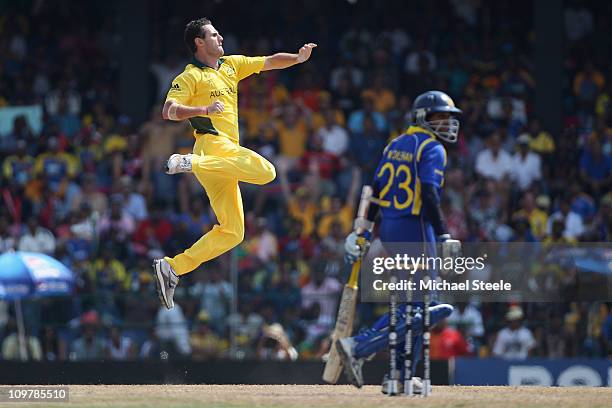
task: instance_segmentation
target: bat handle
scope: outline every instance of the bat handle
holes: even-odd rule
[[[347,285],[348,286],[352,289],[357,289],[358,285],[359,271],[360,271],[361,263],[361,258],[359,258],[356,262],[352,264],[350,277],[349,278]]]

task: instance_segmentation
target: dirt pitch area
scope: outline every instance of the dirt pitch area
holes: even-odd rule
[[[532,387],[479,387],[435,386],[432,395],[428,398],[387,397],[381,394],[379,386],[367,386],[360,390],[347,386],[266,385],[101,385],[82,386],[74,385],[69,387],[70,403],[20,403],[14,404],[0,403],[0,408],[5,406],[28,407],[134,407],[193,408],[197,407],[242,408],[260,407],[371,408],[387,408],[413,406],[428,407],[555,407],[612,407],[612,388],[554,388]]]

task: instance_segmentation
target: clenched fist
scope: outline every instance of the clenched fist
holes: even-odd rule
[[[223,112],[224,110],[224,104],[217,100],[214,103],[206,107],[207,109],[207,114],[210,115]]]

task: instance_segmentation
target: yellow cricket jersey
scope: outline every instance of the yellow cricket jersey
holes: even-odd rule
[[[238,82],[243,79],[255,73],[259,73],[264,65],[265,57],[248,57],[240,55],[233,55],[219,59],[219,68],[215,69],[204,64],[194,58],[191,63],[187,65],[184,71],[174,79],[167,95],[166,101],[173,100],[182,105],[191,106],[208,106],[218,100],[224,104],[224,112],[210,115],[193,117],[189,119],[195,134],[213,134],[227,137],[237,142],[239,138],[238,113]]]

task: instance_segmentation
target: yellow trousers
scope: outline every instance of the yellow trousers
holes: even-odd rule
[[[207,193],[213,210],[219,223],[215,226],[188,249],[172,258],[165,258],[178,275],[189,273],[203,263],[218,256],[234,247],[244,239],[244,217],[242,200],[238,181],[261,185],[269,183],[277,176],[273,164],[257,153],[240,145],[227,137],[205,134],[196,136],[192,159],[192,171]]]

